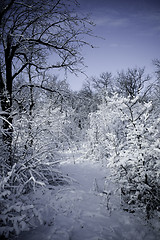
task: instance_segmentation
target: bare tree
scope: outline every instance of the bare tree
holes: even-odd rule
[[[155,68],[156,79],[154,83],[152,94],[153,96],[154,105],[157,109],[159,114],[160,102],[160,61],[159,59],[155,59],[153,62],[154,65],[156,69]]]
[[[38,0],[22,0],[18,1],[14,0],[1,0],[0,5],[0,97],[2,112],[5,112],[7,121],[4,121],[3,128],[5,133],[4,137],[4,141],[8,146],[9,151],[11,151],[12,135],[12,128],[10,127],[12,124],[12,102],[13,83],[19,75],[23,73],[28,69],[35,71],[40,74],[42,72],[50,69],[61,68],[69,69],[71,72],[80,71],[80,65],[83,64],[83,58],[80,53],[81,49],[84,45],[90,45],[85,40],[84,36],[87,34],[91,35],[90,26],[94,24],[86,17],[80,16],[75,13],[75,9],[77,6],[76,0],[65,1],[63,0],[48,0],[44,1]],[[36,84],[37,87],[42,87],[40,83]],[[12,165],[11,159],[10,161],[9,165]],[[31,83],[29,88],[32,89]],[[53,55],[51,60],[51,54]]]
[[[156,69],[155,71],[156,75],[156,86],[158,91],[160,91],[160,60],[159,59],[155,59],[153,62],[154,65]]]
[[[157,59],[153,60],[153,62],[154,66],[155,64],[156,70],[157,78],[160,79],[160,59]]]
[[[106,90],[110,90],[111,89],[112,75],[110,72],[103,72],[98,78],[94,77],[91,78],[92,85],[95,90],[98,91],[102,90],[102,89],[106,91]]]
[[[144,87],[146,82],[149,82],[150,78],[150,76],[145,74],[145,68],[134,68],[132,69],[128,68],[128,69],[125,73],[125,71],[118,72],[118,75],[115,80],[116,82],[115,84],[118,92],[126,97],[130,97],[132,99],[138,95],[142,90]]]

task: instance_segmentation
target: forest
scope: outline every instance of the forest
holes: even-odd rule
[[[109,205],[109,197],[117,192],[120,196],[120,208],[124,211],[131,214],[138,213],[147,221],[156,219],[157,226],[160,219],[160,143],[159,139],[160,117],[160,59],[152,59],[155,71],[154,76],[147,73],[145,68],[137,67],[119,71],[114,76],[111,72],[105,71],[98,76],[89,76],[79,91],[72,91],[66,80],[60,79],[54,73],[54,69],[63,69],[72,73],[82,72],[83,66],[83,57],[80,50],[84,47],[95,47],[87,41],[88,37],[94,37],[92,29],[94,25],[88,16],[82,16],[74,11],[77,6],[77,1],[46,0],[45,3],[39,0],[6,0],[1,0],[0,5],[0,236],[4,239],[10,239],[24,231],[32,229],[32,225],[37,226],[45,224],[40,213],[39,205],[34,204],[32,197],[39,191],[54,191],[55,187],[61,188],[70,184],[71,179],[60,171],[60,164],[69,156],[73,159],[80,158],[87,162],[100,164],[102,168],[110,171],[109,179],[117,186],[116,191],[111,193],[106,188],[106,205]],[[53,53],[54,61],[49,60]]]

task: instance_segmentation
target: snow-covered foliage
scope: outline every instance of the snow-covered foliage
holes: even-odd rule
[[[37,240],[39,239],[44,240],[48,239],[63,240],[75,239],[96,240],[101,239],[128,240],[132,239],[137,240],[145,239],[146,240],[159,240],[159,223],[154,224],[158,226],[154,229],[138,214],[131,214],[120,209],[119,194],[110,194],[116,190],[116,185],[110,180],[106,179],[106,176],[110,174],[108,170],[102,166],[100,162],[95,163],[79,157],[78,151],[74,164],[74,162],[69,153],[66,152],[67,161],[62,162],[60,166],[63,175],[67,175],[70,180],[68,185],[57,186],[51,191],[38,189],[34,194],[30,195],[33,203],[36,202],[39,208],[39,219],[40,223],[37,228],[27,232],[23,232],[17,237],[11,240]],[[104,185],[104,179],[108,180]]]
[[[114,96],[105,98],[98,111],[90,115],[90,128],[88,131],[88,139],[90,147],[87,155],[101,162],[111,168],[113,174],[121,189],[122,195],[122,204],[127,204],[127,211],[134,211],[138,207],[144,209],[148,218],[154,211],[158,213],[160,209],[160,193],[159,189],[160,185],[160,165],[159,156],[160,150],[159,133],[160,119],[159,117],[155,117],[152,111],[152,102],[142,102],[139,97],[132,99],[120,97],[116,93]]]
[[[65,112],[61,112],[61,108],[57,107],[56,108],[49,102],[41,106],[37,106],[32,115],[30,115],[25,112],[15,116],[13,124],[14,128],[12,157],[15,163],[13,166],[8,166],[5,159],[7,158],[4,147],[1,143],[1,148],[3,148],[3,154],[1,154],[1,158],[0,193],[1,191],[0,198],[1,203],[0,208],[0,220],[1,224],[0,231],[0,235],[5,235],[6,237],[11,233],[19,234],[19,232],[27,228],[31,216],[35,214],[33,210],[35,207],[33,204],[22,197],[26,195],[40,187],[46,187],[50,185],[54,186],[64,181],[61,174],[57,169],[57,165],[62,157],[62,151],[67,148],[71,147],[69,137],[65,128],[70,125],[69,119],[67,119]]]
[[[54,162],[39,161],[39,162],[35,159],[25,159],[21,160],[14,164],[14,165],[9,172],[3,174],[0,178],[0,224],[0,236],[8,237],[11,233],[18,234],[23,230],[27,230],[30,226],[30,221],[33,217],[37,218],[35,211],[36,206],[34,204],[31,199],[28,198],[28,194],[35,192],[39,188],[49,188],[50,184],[52,186],[64,181],[63,180],[61,174],[57,169]]]
[[[28,97],[23,102],[23,91],[15,101],[13,112],[13,136],[11,155],[7,150],[7,146],[3,145],[3,128],[0,133],[0,162],[0,235],[7,237],[20,232],[45,223],[51,224],[54,233],[62,236],[72,236],[72,226],[64,225],[70,228],[66,234],[60,228],[59,221],[65,222],[67,216],[72,216],[72,207],[76,209],[71,222],[78,221],[75,226],[83,229],[86,221],[93,220],[92,224],[96,224],[97,219],[92,212],[84,216],[83,224],[79,224],[83,217],[77,214],[78,202],[82,200],[81,207],[86,210],[90,204],[99,204],[101,196],[104,202],[101,209],[105,208],[107,214],[111,214],[112,209],[117,208],[117,217],[123,213],[119,208],[119,202],[126,212],[137,212],[142,209],[146,217],[150,219],[153,214],[156,219],[160,216],[160,194],[159,190],[160,184],[159,140],[159,128],[160,118],[157,111],[152,102],[146,102],[139,97],[129,98],[122,97],[117,94],[108,93],[103,91],[101,95],[101,101],[97,101],[94,95],[83,92],[78,94],[70,92],[66,87],[60,91],[56,89],[42,94],[39,90],[33,91],[33,96],[24,91]],[[93,191],[98,197],[93,196],[92,190],[79,191],[74,179],[69,179],[73,182],[74,191],[68,189],[68,168],[65,177],[59,170],[59,162],[63,171],[68,160],[72,163],[69,167],[73,173],[82,185],[86,187],[92,173],[92,179]],[[101,167],[98,171],[106,170],[103,174],[102,187],[96,177],[96,171],[89,173],[92,163],[91,159],[98,161],[95,165]],[[92,235],[89,227],[84,234],[99,236],[99,226]],[[84,169],[76,165],[83,158],[84,162],[89,160],[89,165],[83,165]],[[13,166],[7,163],[8,157],[12,157]],[[92,202],[87,205],[85,199]],[[6,117],[3,112],[1,120]],[[64,220],[61,214],[62,210],[64,214]],[[114,177],[116,184],[111,181]],[[77,230],[74,230],[74,234],[78,234]],[[83,181],[85,171],[85,184]],[[93,211],[92,205],[90,211]]]
[[[0,182],[0,192],[1,190],[0,199],[1,204],[0,207],[0,236],[4,236],[8,239],[12,239],[16,235],[20,234],[21,231],[26,231],[35,227],[42,224],[47,223],[50,221],[48,212],[54,214],[54,210],[51,206],[53,197],[52,192],[53,186],[45,184],[44,182],[37,181],[36,178],[30,179],[27,181],[33,181],[34,187],[34,192],[32,191],[25,193],[23,191],[25,187],[25,183],[22,182],[22,172],[21,174],[17,172],[17,168],[16,164],[15,164],[7,176],[2,178]],[[51,170],[53,174],[58,176],[57,178],[60,182],[61,176],[60,178],[61,174],[56,168],[55,171]],[[15,183],[15,178],[18,178],[17,182],[19,185]],[[62,179],[63,183],[66,179]],[[25,171],[23,175],[27,174]]]
[[[30,95],[28,88],[27,90],[19,86],[18,89],[22,89],[15,96],[14,100],[13,117],[13,123],[11,127],[13,127],[12,150],[9,152],[7,148],[3,143],[3,128],[1,129],[0,136],[0,147],[1,153],[0,158],[1,162],[0,167],[1,201],[0,212],[2,212],[0,219],[2,227],[0,231],[0,235],[8,236],[12,232],[17,234],[23,229],[21,226],[21,219],[27,224],[30,215],[34,215],[32,208],[26,211],[26,218],[21,218],[21,212],[24,212],[24,205],[28,206],[33,205],[32,202],[27,202],[27,200],[22,200],[21,196],[25,196],[38,189],[52,185],[53,186],[66,182],[65,181],[60,172],[57,170],[59,163],[64,157],[64,151],[76,149],[79,147],[79,141],[83,136],[82,129],[79,125],[80,113],[76,111],[76,103],[74,104],[75,108],[72,107],[69,89],[64,84],[56,83],[51,89],[51,91],[42,92],[36,89],[34,89]],[[12,210],[14,209],[9,206],[17,206],[17,204],[23,208],[23,211]],[[10,156],[12,159],[13,165],[7,164],[7,160]],[[4,120],[4,116],[0,119],[0,120]],[[4,115],[3,112],[0,116]],[[19,220],[15,220],[19,217]]]

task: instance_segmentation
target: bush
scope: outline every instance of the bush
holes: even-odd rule
[[[134,211],[139,208],[144,210],[148,217],[150,217],[154,211],[158,214],[160,203],[160,194],[159,190],[160,186],[160,181],[159,142],[159,131],[158,131],[160,120],[154,113],[152,110],[152,102],[142,102],[139,97],[132,99],[120,97],[116,94],[111,97],[107,96],[99,107],[98,111],[90,115],[90,128],[88,132],[89,149],[90,157],[103,162],[105,164],[110,168],[115,180],[119,185],[122,195],[122,203],[128,211]]]

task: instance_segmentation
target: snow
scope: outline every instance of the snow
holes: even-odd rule
[[[118,191],[117,193],[115,184],[108,180],[109,172],[105,167],[102,168],[101,164],[90,161],[79,161],[75,159],[70,161],[68,160],[61,163],[60,168],[64,175],[66,175],[69,181],[69,184],[58,186],[50,190],[40,190],[35,193],[35,198],[42,210],[39,216],[41,224],[34,229],[27,232],[22,232],[18,237],[17,235],[16,240],[97,240],[143,240],[141,239],[150,240],[158,240],[160,236],[144,219],[120,209],[119,202],[120,201]]]

